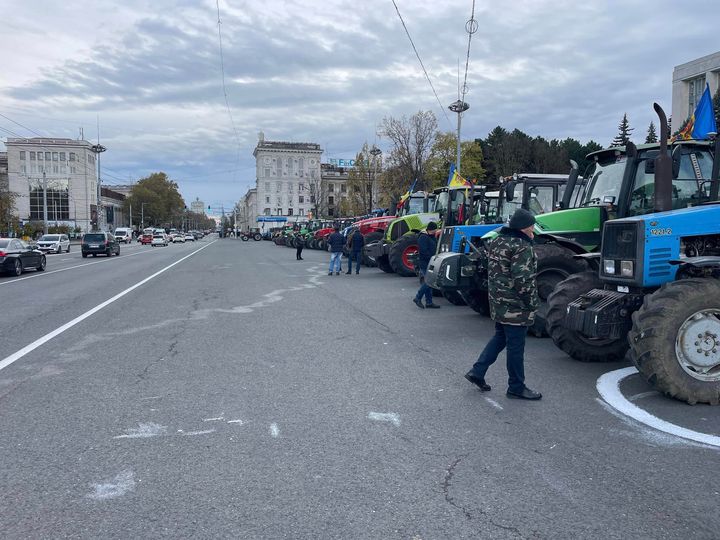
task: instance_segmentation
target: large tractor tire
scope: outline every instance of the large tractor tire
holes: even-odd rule
[[[295,248],[295,238],[293,237],[286,239],[285,246],[289,248]]]
[[[705,403],[716,405],[720,403],[720,282],[713,278],[681,280],[665,284],[657,292],[645,296],[643,306],[632,315],[633,326],[629,335],[630,356],[643,377],[660,392],[690,404]]]
[[[368,234],[364,236],[364,245],[382,240],[384,236],[383,232],[375,231]],[[374,267],[378,266],[377,261],[373,258],[369,257],[363,249],[362,261],[364,265],[368,267]]]
[[[414,277],[416,274],[411,258],[418,253],[417,235],[414,233],[410,233],[401,237],[391,245],[388,259],[393,271],[397,274],[404,277]]]
[[[573,274],[583,272],[588,269],[586,261],[575,258],[575,253],[568,249],[554,243],[536,244],[535,249],[538,266],[537,283],[540,306],[535,315],[534,325],[529,328],[529,333],[538,337],[547,336],[546,323],[548,307],[547,302],[548,298],[558,284]]]
[[[257,242],[262,240],[262,235],[259,233],[255,233],[253,236],[253,240]]]
[[[320,239],[317,243],[318,249],[322,251],[327,251],[327,241],[324,239]]]
[[[547,306],[547,330],[555,345],[574,359],[585,362],[611,362],[623,359],[627,351],[627,341],[625,337],[619,339],[593,338],[588,337],[579,332],[567,328],[564,324],[568,304],[593,289],[603,287],[596,271],[585,271],[580,273],[572,275],[558,284],[548,299]]]
[[[377,265],[383,272],[388,273],[394,273],[394,271],[391,265],[390,264],[387,256],[384,255],[377,259]]]
[[[243,242],[247,242],[249,239],[248,235],[244,234],[242,234],[241,237],[240,237]]]
[[[460,295],[468,306],[476,312],[484,316],[490,316],[490,311],[488,293],[486,290],[476,289],[462,292]]]
[[[450,303],[457,306],[462,306],[467,305],[465,301],[458,291],[447,290],[442,292],[442,296]]]
[[[307,246],[305,246],[309,249],[317,249],[316,244],[316,240],[313,238],[311,238],[308,242]]]

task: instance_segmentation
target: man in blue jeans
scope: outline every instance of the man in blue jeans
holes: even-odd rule
[[[539,305],[536,280],[537,262],[533,247],[535,217],[528,210],[518,209],[511,218],[508,227],[503,227],[498,235],[486,243],[488,262],[488,288],[491,317],[495,322],[495,333],[465,378],[483,391],[490,391],[491,387],[485,381],[486,372],[507,346],[508,398],[532,400],[541,400],[541,394],[526,387],[524,383],[524,350],[527,331],[534,321],[535,313]]]
[[[349,249],[348,264],[348,270],[345,274],[352,275],[352,265],[354,259],[356,262],[356,275],[359,274],[362,256],[362,251],[364,243],[364,238],[358,229],[354,229],[350,235],[347,244]]]
[[[335,275],[339,275],[341,271],[341,264],[343,252],[343,248],[345,244],[345,239],[339,231],[339,226],[335,225],[334,228],[334,232],[329,236],[327,241],[331,254],[329,269],[328,275],[333,275],[334,270]]]
[[[424,278],[430,260],[435,253],[436,249],[436,242],[434,235],[438,225],[434,222],[429,222],[426,227],[426,231],[418,234],[418,273],[421,283],[421,285],[413,301],[421,309],[427,308],[431,309],[441,307],[433,303],[432,298],[432,289],[425,282]],[[422,302],[423,297],[425,297],[425,306]]]

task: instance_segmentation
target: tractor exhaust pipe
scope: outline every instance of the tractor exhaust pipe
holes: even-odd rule
[[[574,192],[579,174],[578,164],[574,160],[570,160],[571,169],[565,189],[561,203],[561,208],[565,209],[569,208],[571,199]]]
[[[713,165],[711,176],[711,186],[710,201],[717,201],[720,189],[720,135],[716,135],[714,148]]]
[[[654,181],[654,211],[659,212],[667,211],[672,209],[672,159],[668,152],[668,126],[666,114],[662,108],[658,103],[654,103],[653,107],[659,118],[660,128],[660,152],[658,156],[654,161],[655,166]]]

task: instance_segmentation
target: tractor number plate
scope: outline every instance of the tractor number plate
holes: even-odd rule
[[[672,235],[672,229],[670,228],[653,228],[655,229],[650,229],[650,234],[653,236],[665,236]]]

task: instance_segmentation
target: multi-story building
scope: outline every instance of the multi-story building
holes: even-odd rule
[[[43,138],[8,138],[5,143],[7,149],[8,179],[9,190],[17,194],[15,205],[17,215],[22,221],[44,220],[43,190],[46,185],[47,213],[48,221],[80,228],[84,231],[90,230],[97,219],[98,199],[96,157],[90,142],[82,140]]]
[[[349,174],[349,169],[325,163],[321,165],[320,206],[320,211],[323,217],[341,217],[341,209],[342,201],[347,198],[347,182]]]
[[[266,141],[262,132],[253,153],[256,160],[256,178],[255,211],[251,213],[256,219],[260,216],[269,216],[284,217],[291,222],[304,219],[315,205],[316,195],[321,193],[321,172],[320,161],[322,150],[319,144]]]
[[[720,51],[677,66],[673,69],[672,96],[672,130],[676,131],[694,112],[707,84],[713,97],[720,87]]]
[[[196,200],[191,202],[190,207],[191,212],[195,213],[196,214],[200,214],[205,215],[206,211],[205,207],[205,203],[202,201],[197,197],[196,196]]]
[[[6,192],[9,190],[8,167],[8,161],[7,152],[0,152],[0,192]]]

